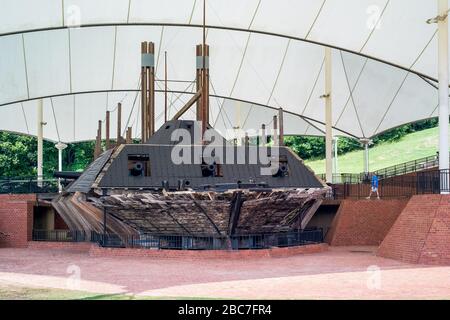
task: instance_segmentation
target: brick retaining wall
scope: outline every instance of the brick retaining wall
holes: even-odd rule
[[[313,244],[302,246],[282,248],[251,250],[172,250],[143,249],[123,248],[105,248],[93,245],[90,249],[89,254],[94,257],[145,257],[159,259],[241,259],[264,258],[270,258],[285,257],[303,254],[321,253],[328,250],[327,244]]]
[[[412,263],[443,265],[450,265],[450,195],[419,195],[411,198],[407,205],[400,215],[380,246],[378,250],[378,255],[384,257]]]
[[[96,246],[89,242],[62,242],[40,241],[31,241],[27,243],[29,249],[38,250],[60,250],[76,252],[89,252],[92,246]]]
[[[36,202],[36,194],[20,194],[16,195],[2,194],[0,197],[0,247],[20,247],[25,248],[31,239],[33,224],[33,208]]]
[[[371,200],[343,200],[328,232],[326,238],[326,242],[333,246],[377,246],[381,243],[403,209],[409,200],[379,200],[373,199]]]

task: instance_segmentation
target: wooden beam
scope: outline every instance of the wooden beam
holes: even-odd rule
[[[202,91],[200,90],[187,102],[185,106],[184,106],[176,113],[172,119],[174,120],[178,120],[184,113],[188,111],[191,106],[200,99],[202,95]]]
[[[132,144],[132,127],[128,127],[127,129],[126,136],[126,144]]]
[[[148,80],[149,84],[148,85],[149,94],[148,107],[148,114],[147,112],[148,119],[147,140],[154,134],[155,130],[155,70],[154,65],[148,68]],[[148,53],[154,55],[155,50],[153,42],[148,42]]]

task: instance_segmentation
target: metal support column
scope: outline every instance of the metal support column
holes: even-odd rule
[[[67,148],[67,145],[61,142],[58,142],[55,146],[55,147],[58,151],[58,170],[60,173],[63,169],[62,162],[62,151]],[[61,178],[58,178],[58,189],[61,194],[62,191]]]
[[[438,0],[438,68],[439,90],[439,170],[448,170],[449,168],[449,117],[449,72],[448,49],[448,0]],[[449,174],[443,174],[441,181],[441,193],[448,193],[449,179]],[[447,192],[443,190],[447,188]]]
[[[43,100],[39,98],[38,102],[37,123],[37,178],[38,186],[40,187],[42,186],[43,176],[43,127],[45,124],[43,121]]]
[[[332,131],[332,63],[331,48],[327,47],[325,49],[325,96],[324,94],[325,102],[325,113],[326,135],[325,139],[326,151],[326,182],[332,183]]]

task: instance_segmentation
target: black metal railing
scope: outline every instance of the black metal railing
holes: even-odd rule
[[[91,241],[96,242],[105,247],[130,248],[161,249],[186,250],[225,250],[262,249],[276,247],[281,247],[298,246],[323,242],[323,229],[313,229],[294,232],[282,233],[274,233],[239,235],[226,236],[210,235],[170,235],[156,234],[126,235],[109,234],[105,235],[98,233],[91,234]]]
[[[439,165],[439,159],[437,155],[434,155],[414,160],[403,163],[385,168],[375,171],[374,173],[381,178],[387,178],[395,176],[404,175],[409,173],[421,171],[438,167]]]
[[[84,242],[89,241],[89,237],[87,236],[86,232],[82,231],[64,230],[33,230],[32,235],[32,241],[42,241],[65,242]]]
[[[417,191],[418,194],[438,194],[443,192],[446,193],[450,193],[450,169],[444,170],[437,170],[421,172],[418,172],[416,177]]]
[[[431,170],[419,172],[413,175],[401,175],[379,180],[378,193],[381,198],[401,198],[410,197],[414,195],[427,194],[438,194],[442,192],[450,192],[450,170]],[[334,200],[353,199],[360,199],[368,197],[371,191],[371,182],[361,182],[359,183],[351,183],[333,184],[330,189],[325,198]],[[371,193],[373,198],[377,197],[376,193]]]
[[[21,178],[17,179],[6,179],[0,180],[0,194],[14,194],[37,193],[54,193],[58,192],[58,179],[49,179],[37,180],[35,176],[34,178],[26,179]]]
[[[436,155],[426,157],[410,161],[395,165],[380,169],[368,174],[366,173],[348,173],[332,174],[332,183],[335,184],[353,183],[355,184],[367,182],[370,182],[371,175],[374,173],[381,179],[385,179],[402,175],[405,175],[410,173],[419,172],[439,167],[439,159],[437,155]],[[316,176],[325,181],[326,179],[326,174],[320,174]]]
[[[97,243],[103,247],[126,248],[156,249],[189,250],[226,250],[263,249],[277,247],[283,247],[298,246],[323,242],[323,229],[313,229],[294,232],[254,234],[225,236],[213,235],[175,235],[153,234],[130,235],[104,234],[96,232],[87,233],[83,231],[63,230],[33,230],[32,235],[32,241],[74,242],[88,242]]]

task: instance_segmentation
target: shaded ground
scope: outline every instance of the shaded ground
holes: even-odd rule
[[[374,256],[373,248],[331,248],[329,252],[284,258],[269,258],[249,260],[159,260],[147,258],[94,258],[82,253],[71,253],[60,251],[17,249],[0,249],[0,298],[106,298],[116,299],[143,298],[188,297],[278,299],[349,299],[408,299],[450,299],[450,267],[435,267],[411,265]],[[36,290],[40,288],[44,288],[52,290]]]

